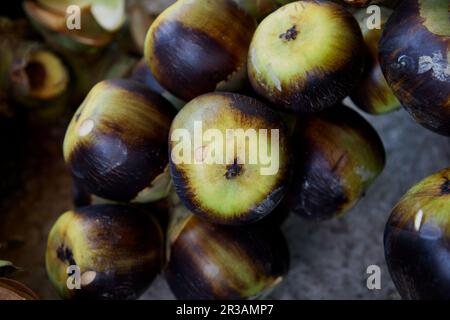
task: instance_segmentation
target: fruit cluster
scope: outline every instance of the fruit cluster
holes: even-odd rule
[[[182,299],[246,299],[263,297],[282,281],[289,269],[289,250],[280,228],[287,214],[292,212],[306,219],[323,220],[339,216],[353,208],[384,168],[386,158],[383,144],[377,133],[358,112],[344,105],[342,101],[348,96],[361,110],[373,114],[385,114],[404,106],[420,124],[441,134],[450,135],[450,32],[448,2],[443,0],[372,1],[179,0],[159,14],[143,17],[136,2],[131,16],[150,25],[142,38],[142,25],[131,26],[132,35],[145,56],[126,77],[99,81],[88,93],[71,120],[64,139],[63,154],[74,180],[76,208],[61,215],[50,231],[46,254],[46,265],[49,278],[63,298],[136,299],[162,270],[175,297]],[[450,174],[447,170],[432,176],[413,188],[395,208],[386,226],[385,239],[386,257],[393,279],[403,298],[450,298],[449,213],[445,206],[450,190]],[[25,1],[25,9],[38,29],[49,39],[65,38],[63,49],[78,52],[102,50],[124,23],[122,1],[82,1],[84,28],[74,33],[60,28],[67,1]],[[48,65],[60,70],[58,79],[47,78],[43,86],[34,87],[30,78],[28,94],[37,98],[52,96],[65,88],[68,75],[53,56],[39,50],[30,52],[31,65]],[[368,10],[355,8],[380,3],[378,27],[370,27]],[[199,143],[189,140],[188,148],[180,149],[179,141],[197,135],[198,125],[214,134],[201,136]],[[77,267],[79,291],[69,287],[67,269]],[[232,150],[211,147],[219,140],[223,143],[233,142]],[[263,174],[269,162],[277,167],[269,174]],[[228,130],[240,130],[245,133],[241,140]],[[256,153],[248,144],[256,138]],[[217,153],[224,153],[224,161],[209,162],[220,158]]]

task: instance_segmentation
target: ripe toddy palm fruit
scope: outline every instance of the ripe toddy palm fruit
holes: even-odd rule
[[[158,181],[164,180],[168,173],[165,169],[168,163],[167,142],[170,125],[174,112],[170,103],[141,84],[132,80],[107,80],[99,83],[93,88],[75,114],[67,130],[64,142],[64,158],[70,168],[75,181],[90,193],[106,199],[118,201],[129,201],[150,196],[152,187],[159,185]]]
[[[48,276],[62,298],[69,299],[136,299],[150,284],[155,277],[161,270],[163,259],[163,234],[159,225],[151,216],[136,208],[122,205],[95,205],[66,212],[60,216],[52,228],[49,234],[45,259]],[[80,289],[68,288],[68,266],[79,267],[80,283]]]
[[[446,300],[450,299],[450,279],[448,275],[450,268],[450,250],[449,246],[450,232],[449,200],[450,192],[450,169],[445,169],[424,179],[409,190],[394,208],[386,225],[384,236],[385,255],[391,276],[402,298],[407,299],[439,299]]]
[[[289,265],[289,253],[286,241],[277,226],[272,226],[272,228],[253,225],[243,227],[229,226],[222,226],[209,223],[193,215],[189,215],[184,219],[180,220],[169,240],[170,244],[170,257],[165,272],[166,278],[172,291],[178,299],[218,299],[222,300],[235,299],[253,299],[262,297],[269,292],[282,281],[288,271]]]
[[[384,29],[379,46],[380,63],[387,81],[394,93],[401,103],[417,122],[427,128],[443,135],[450,135],[450,29],[449,22],[450,12],[447,0],[412,0],[410,1],[403,1],[390,17]]]
[[[323,2],[311,1],[298,1],[285,5],[264,19],[257,28],[250,47],[248,63],[248,72],[251,83],[256,92],[277,106],[285,110],[297,112],[316,112],[332,106],[347,96],[358,82],[363,69],[363,41],[360,29],[354,17],[341,6],[327,1]]]
[[[376,115],[383,114],[397,110],[402,106],[387,83],[380,66],[378,55],[378,46],[382,30],[388,18],[392,13],[391,9],[381,8],[381,29],[369,29],[367,24],[369,16],[364,8],[355,12],[355,16],[360,25],[363,35],[365,43],[365,66],[362,78],[350,96],[355,105],[364,111],[368,113]]]
[[[294,177],[285,199],[284,204],[295,213],[306,219],[321,220],[332,218],[343,214],[353,207],[384,168],[385,160],[385,153],[383,145],[377,133],[366,120],[355,111],[342,105],[338,105],[322,112],[306,116],[299,116],[293,139],[298,142],[294,157]]]
[[[188,209],[210,221],[223,224],[241,224],[253,222],[261,219],[272,211],[284,196],[290,171],[290,159],[288,133],[285,125],[277,113],[258,100],[237,94],[215,92],[201,96],[188,103],[176,116],[171,126],[169,146],[170,158],[170,170],[175,190]]]
[[[145,58],[153,74],[160,84],[180,99],[188,101],[198,96],[215,90],[226,91],[232,91],[240,89],[245,83],[248,48],[256,26],[256,20],[231,0],[180,0],[167,9],[154,21],[148,32],[145,45]]]

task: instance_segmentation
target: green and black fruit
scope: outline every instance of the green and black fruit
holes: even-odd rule
[[[256,225],[242,227],[232,226],[222,226],[209,223],[195,216],[191,215],[179,222],[177,231],[172,234],[171,240],[170,255],[165,274],[167,280],[172,291],[178,299],[218,299],[222,300],[235,299],[246,299],[262,297],[282,281],[289,268],[289,254],[286,242],[277,226],[266,229]]]
[[[355,111],[342,105],[338,105],[322,112],[305,116],[298,117],[293,139],[298,142],[294,154],[294,176],[284,202],[290,210],[307,219],[322,220],[341,215],[351,209],[364,194],[367,189],[384,168],[385,160],[385,151],[381,140],[377,133],[366,120]]]
[[[301,112],[316,112],[332,106],[344,99],[352,90],[358,82],[363,70],[363,41],[360,29],[357,22],[352,15],[341,6],[332,2],[304,1],[297,1],[282,7],[264,19],[257,28],[250,47],[248,63],[248,71],[250,82],[257,93],[270,101],[276,106],[288,111]]]
[[[99,83],[90,92],[75,114],[67,130],[64,142],[64,157],[71,170],[74,180],[88,192],[103,198],[119,201],[129,201],[140,197],[166,176],[165,169],[168,163],[167,144],[170,125],[174,114],[174,110],[170,103],[140,83],[130,80],[107,80]]]
[[[46,254],[46,265],[48,276],[62,298],[69,299],[136,299],[149,285],[162,268],[164,249],[163,234],[159,225],[154,218],[138,209],[122,205],[95,205],[66,212],[58,218],[51,230],[48,239]],[[69,289],[67,284],[70,280],[67,271],[70,266],[79,267],[80,289]]]
[[[285,125],[277,113],[264,104],[255,99],[243,95],[217,92],[201,96],[188,103],[176,116],[171,126],[169,147],[170,157],[170,170],[175,190],[188,209],[212,222],[224,224],[242,224],[257,221],[270,213],[282,199],[285,193],[290,169],[290,156],[289,135]],[[214,131],[214,136],[201,135],[201,131],[205,133]],[[218,148],[219,140],[223,144]],[[198,138],[198,143],[194,142]]]
[[[390,17],[384,29],[379,47],[380,53],[380,63],[387,81],[394,93],[401,103],[417,122],[429,129],[444,135],[450,135],[450,26],[449,22],[450,14],[448,0],[412,0],[403,1]]]
[[[446,169],[424,179],[409,190],[394,208],[386,225],[384,236],[385,257],[389,268],[390,274],[402,298],[407,299],[437,299],[450,300],[450,294],[450,170]]]
[[[387,20],[393,11],[385,8],[380,8],[381,20],[381,28],[369,28],[368,24],[370,16],[365,9],[358,10],[355,15],[360,25],[362,31],[365,44],[365,66],[362,78],[350,96],[355,105],[365,112],[376,115],[385,114],[399,109],[401,105],[386,81],[380,66],[378,55],[379,51],[378,46],[384,26]]]
[[[188,101],[202,94],[217,90],[224,91],[232,91],[239,90],[245,84],[246,76],[246,67],[248,50],[256,25],[256,20],[242,9],[233,0],[180,0],[164,11],[153,23],[148,32],[145,44],[145,58],[158,82],[179,98]]]

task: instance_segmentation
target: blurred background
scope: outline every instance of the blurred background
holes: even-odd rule
[[[0,92],[0,259],[13,261],[21,270],[12,276],[27,285],[43,299],[57,298],[56,291],[52,287],[45,272],[44,257],[48,232],[58,216],[73,207],[73,195],[71,178],[62,158],[62,142],[66,126],[73,112],[91,86],[101,79],[127,76],[142,55],[143,30],[147,29],[153,17],[172,1],[162,0],[128,1],[127,12],[129,18],[125,28],[114,35],[115,39],[107,46],[95,49],[88,55],[79,54],[55,43],[54,31],[45,35],[29,25],[29,19],[21,20],[25,17],[20,0],[1,8],[0,15],[15,19],[0,24],[0,56],[5,62],[4,51],[16,45],[17,37],[25,38],[29,45],[53,52],[67,65],[69,81],[64,94],[57,99],[37,99],[30,94],[33,80],[31,76],[28,91],[14,88],[14,99],[9,99],[11,92]],[[387,164],[385,170],[354,209],[341,218],[319,223],[309,222],[294,216],[289,217],[283,226],[291,251],[291,267],[288,277],[268,298],[279,299],[399,299],[386,267],[383,252],[383,228],[392,208],[403,194],[415,183],[434,172],[449,166],[450,160],[450,140],[431,132],[416,124],[403,109],[393,113],[381,116],[370,116],[363,114],[373,125],[381,136],[387,152]],[[141,299],[172,299],[173,295],[163,279],[159,276]],[[382,271],[382,290],[369,290],[366,286],[367,275],[366,270],[369,265],[379,265]],[[27,47],[16,51],[18,55],[22,54],[20,50],[32,50]],[[140,21],[134,26],[130,21]],[[31,75],[33,70],[25,70]]]

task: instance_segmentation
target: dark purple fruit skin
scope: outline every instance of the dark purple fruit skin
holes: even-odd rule
[[[134,130],[132,121],[122,121],[115,123],[111,122],[106,125],[109,129],[103,133],[97,135],[90,144],[79,144],[74,147],[69,158],[69,163],[75,183],[84,188],[88,192],[103,198],[119,201],[131,201],[157,177],[164,169],[168,162],[166,136],[169,132],[160,132],[158,136],[148,137],[137,131],[136,134],[141,136],[131,141],[123,141],[126,145],[128,154],[125,162],[113,170],[109,170],[107,174],[102,173],[106,168],[114,167],[114,163],[118,163],[123,154],[119,153],[117,140],[121,139],[122,133]],[[136,81],[119,79],[121,80],[109,80],[110,85],[129,90],[130,94],[134,93],[146,99],[149,104],[149,108],[158,108],[154,114],[160,117],[160,121],[170,121],[174,116],[176,112],[172,105],[165,99]],[[169,127],[170,122],[166,125]]]
[[[339,162],[335,163],[325,152],[320,130],[315,130],[315,119],[341,127],[343,132],[355,132],[366,140],[371,142],[379,157],[378,161],[384,164],[385,160],[385,153],[383,143],[374,128],[361,116],[355,111],[342,105],[338,105],[316,114],[299,117],[294,133],[293,139],[297,146],[294,150],[294,174],[287,194],[281,205],[304,218],[311,220],[324,220],[329,219],[345,211],[349,203],[355,201],[345,191],[343,186],[345,182],[339,169]],[[343,154],[341,159],[345,159],[350,153],[348,145],[338,145],[335,149]]]
[[[285,275],[289,268],[289,251],[284,237],[277,227],[270,228],[255,224],[243,227],[217,225],[209,223],[197,217],[192,217],[178,237],[171,246],[170,257],[166,270],[165,275],[171,290],[178,299],[189,300],[211,300],[215,299],[226,300],[234,300],[250,298],[239,292],[239,283],[234,282],[234,274],[225,275],[221,278],[207,279],[203,277],[199,267],[208,261],[208,257],[215,257],[216,252],[208,248],[208,241],[202,241],[203,237],[196,236],[201,233],[211,239],[210,241],[227,251],[234,251],[236,247],[242,250],[246,253],[240,261],[223,261],[224,266],[235,263],[244,263],[252,268],[252,272],[261,272],[259,275],[261,279],[268,277],[276,277]]]
[[[440,52],[445,60],[447,56],[450,38],[433,34],[423,25],[423,19],[420,15],[420,5],[417,0],[403,1],[390,17],[383,32],[379,47],[380,63],[384,74],[395,95],[406,109],[414,118],[417,122],[427,128],[440,134],[450,136],[450,78],[446,81],[439,81],[433,78],[430,71],[418,74],[419,59],[424,56],[433,57],[433,53]]]
[[[78,183],[73,179],[72,186],[72,199],[73,205],[76,209],[77,208],[88,206],[92,204],[92,194],[89,193],[82,185]]]
[[[166,91],[159,83],[156,79],[151,72],[150,68],[146,64],[145,60],[140,60],[137,64],[133,70],[130,78],[144,85],[150,89],[151,90],[160,95],[161,95]]]
[[[284,206],[283,205],[283,201],[281,201],[281,203],[270,213],[266,216],[260,220],[255,223],[264,227],[268,227],[281,226],[286,222],[289,217],[289,213],[290,213],[289,209]]]
[[[384,240],[385,257],[392,279],[403,299],[439,299],[450,300],[450,223],[449,208],[450,186],[450,169],[445,169],[426,178],[411,188],[393,209],[385,227]]]
[[[98,272],[93,283],[79,290],[70,290],[70,298],[79,300],[135,299],[139,297],[161,270],[163,258],[163,242],[161,230],[159,224],[141,209],[123,205],[95,205],[77,209],[73,211],[86,227],[89,233],[82,235],[89,246],[86,250],[95,250],[99,253],[98,265],[90,265],[94,271],[103,264],[110,264],[108,271]],[[59,261],[64,264],[71,265],[83,264],[83,261],[76,261],[71,253],[74,249],[61,242],[56,248],[47,248],[47,250],[56,250]],[[115,260],[105,261],[104,256],[109,253],[103,250],[112,250],[115,246],[119,252],[128,246],[131,250],[127,251],[127,258],[136,259],[132,267],[125,269],[120,263],[126,262],[123,256],[116,256]],[[143,258],[149,251],[153,251],[157,254],[153,259]],[[94,229],[98,225],[104,227],[101,229]],[[118,252],[110,252],[112,256]]]
[[[266,85],[262,85],[255,75],[251,68],[248,68],[249,72],[249,78],[254,90],[259,96],[258,98],[268,100],[280,111],[299,114],[308,113],[316,113],[331,107],[341,101],[353,91],[362,75],[364,67],[364,43],[361,32],[357,22],[354,18],[343,6],[324,0],[322,5],[334,8],[335,14],[344,17],[353,30],[353,36],[358,39],[360,45],[356,46],[349,57],[344,57],[339,54],[333,55],[334,62],[341,67],[334,71],[329,71],[319,67],[312,68],[306,74],[306,76],[301,75],[288,80],[286,78],[286,84],[282,91],[272,90],[267,90]],[[297,83],[304,83],[302,91],[296,88]],[[322,2],[317,0],[309,2]]]
[[[149,55],[154,62],[150,63],[153,74],[160,84],[177,97],[188,102],[202,94],[214,91],[221,82],[228,81],[231,75],[245,67],[245,58],[253,33],[256,28],[256,20],[243,10],[233,1],[223,0],[203,1],[193,1],[188,4],[182,3],[170,12],[164,11],[152,25],[147,36],[145,52],[146,60],[150,61]],[[211,2],[220,12],[216,12],[221,17],[202,14],[202,21],[191,22],[183,17],[190,16],[193,10],[203,10],[206,5],[211,7]],[[225,17],[234,22],[223,28],[212,27],[212,21],[216,20],[223,21]]]
[[[413,232],[390,225],[391,221],[389,221],[385,228],[384,239],[385,255],[391,275],[403,299],[411,299],[415,300],[420,299],[435,299],[450,300],[450,237],[434,239],[428,239]],[[430,233],[436,232],[433,226],[429,226]]]

